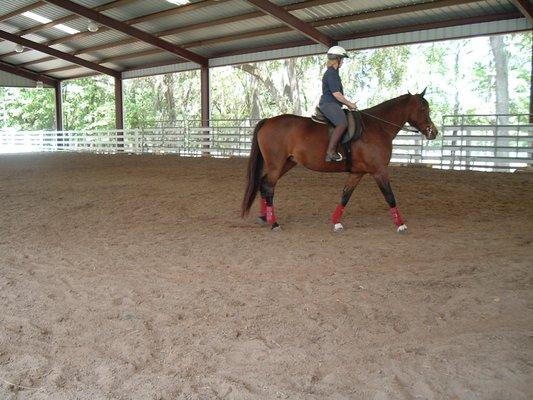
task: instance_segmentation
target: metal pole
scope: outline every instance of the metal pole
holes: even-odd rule
[[[61,85],[61,81],[57,81],[54,86],[55,96],[55,107],[56,131],[58,131],[56,139],[56,147],[62,147],[63,143],[63,134],[59,132],[63,130],[63,121],[62,100]]]
[[[201,127],[210,127],[210,96],[209,73],[209,67],[202,65],[200,74],[201,88]],[[203,152],[202,151],[202,155],[210,155],[209,149],[211,144],[207,143],[202,147],[208,150]],[[203,132],[204,136],[207,132]]]
[[[122,81],[121,77],[116,77],[115,80],[115,128],[118,130],[124,130],[123,97],[123,88]],[[123,151],[124,143],[124,135],[123,131],[121,132],[117,132],[117,147],[121,149],[118,151]]]
[[[54,87],[55,93],[55,101],[56,123],[56,130],[59,131],[63,130],[63,123],[62,102],[61,85],[61,81],[57,81]]]
[[[530,98],[529,117],[529,123],[533,123],[533,42],[532,45],[532,49],[531,47],[532,57],[531,67],[530,84]]]

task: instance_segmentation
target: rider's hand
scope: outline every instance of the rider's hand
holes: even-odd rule
[[[351,101],[348,107],[352,110],[355,111],[357,110],[357,106],[356,103],[351,103]]]

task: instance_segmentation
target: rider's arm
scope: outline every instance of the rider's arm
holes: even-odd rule
[[[357,108],[355,103],[350,102],[341,92],[337,91],[335,92],[332,93],[332,94],[338,101],[347,106],[351,109],[355,109]]]

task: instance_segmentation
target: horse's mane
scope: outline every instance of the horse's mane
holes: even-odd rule
[[[401,101],[407,99],[407,98],[413,96],[410,94],[404,94],[392,99],[387,100],[383,102],[369,108],[362,110],[371,114],[377,113],[388,110],[391,107],[396,105]]]

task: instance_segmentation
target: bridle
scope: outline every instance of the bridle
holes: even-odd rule
[[[414,127],[406,126],[401,126],[390,121],[381,118],[363,111],[359,111],[359,112],[377,120],[381,121],[396,127],[400,129],[401,130],[409,132],[422,133],[422,130],[415,126]],[[433,133],[433,132],[431,124],[429,124],[426,129],[426,138],[431,138]]]
[[[410,132],[421,132],[421,130],[415,127],[403,126],[401,126],[397,124],[387,120],[381,118],[363,111],[359,111],[359,112],[377,120],[381,121],[396,127],[402,130]],[[428,127],[427,132],[431,134],[431,127]]]

